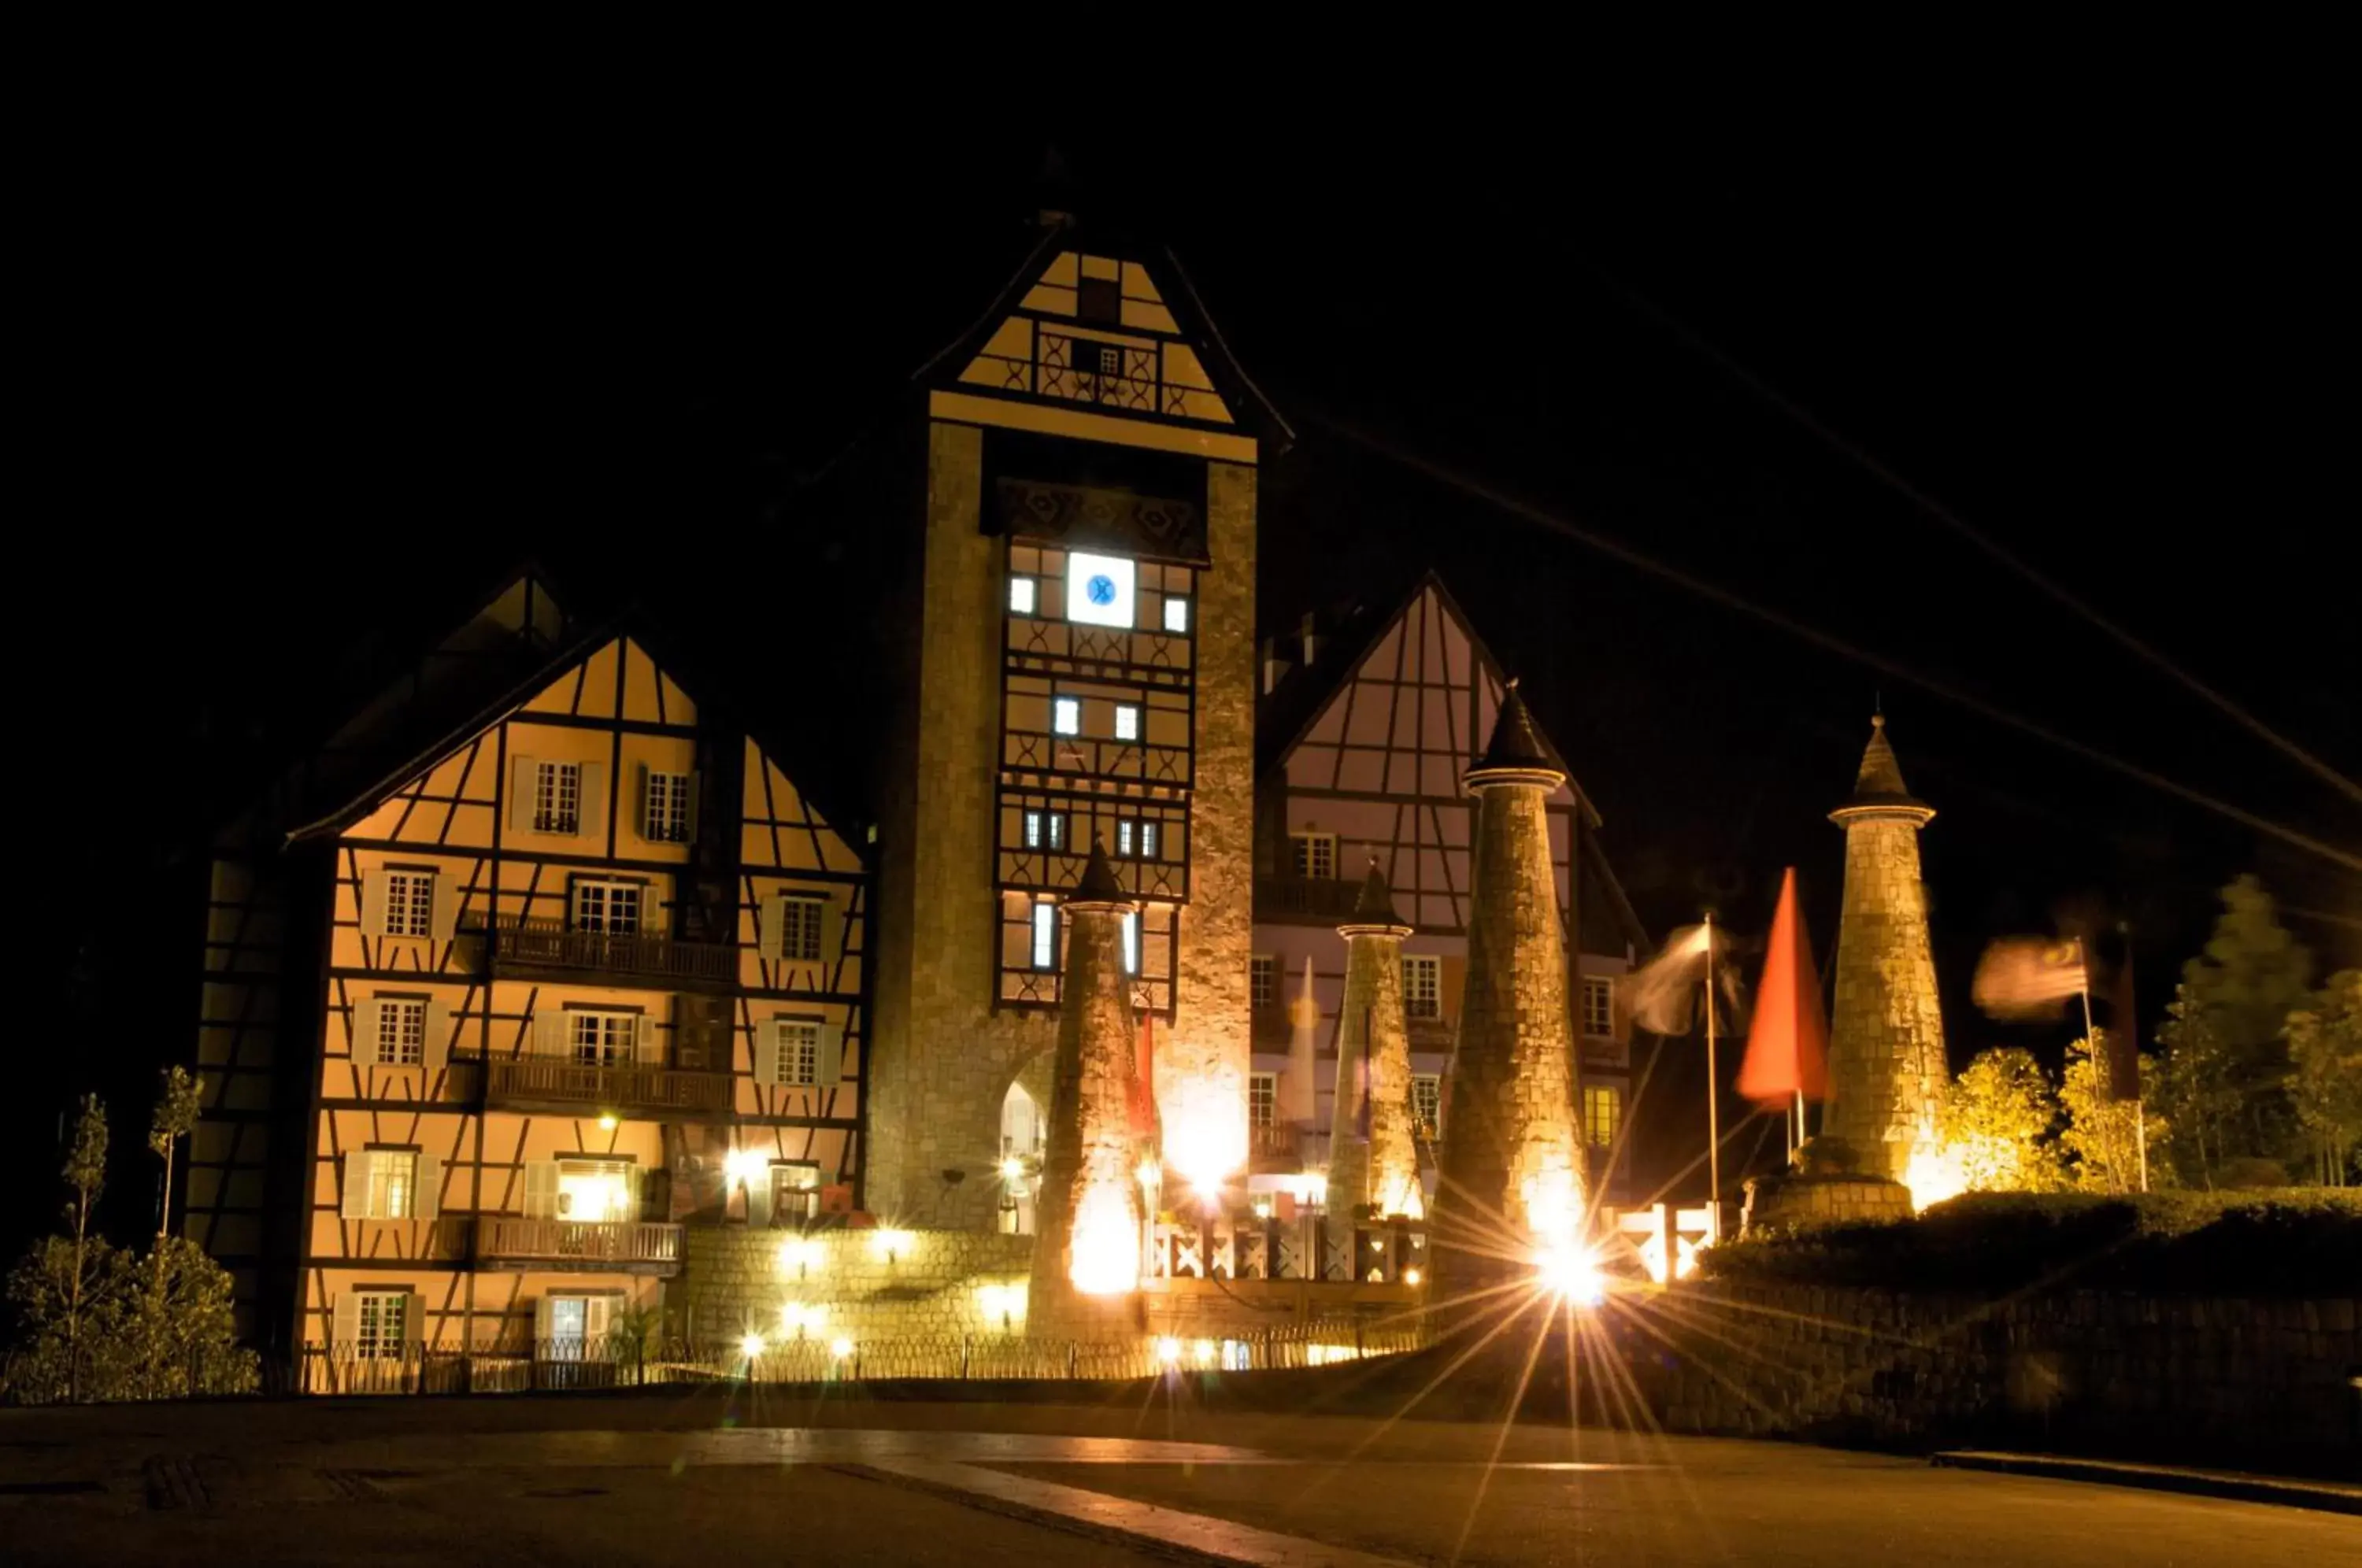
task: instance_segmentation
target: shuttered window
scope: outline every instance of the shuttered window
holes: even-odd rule
[[[1401,967],[1406,1017],[1413,1019],[1436,1019],[1440,1017],[1440,959],[1438,955],[1407,955],[1402,957]]]
[[[428,938],[433,933],[436,874],[431,871],[401,870],[385,873],[386,900],[383,935]]]
[[[650,770],[646,772],[643,819],[643,836],[652,843],[686,843],[690,836],[690,776],[684,773]]]
[[[1439,1075],[1420,1074],[1413,1076],[1411,1082],[1412,1109],[1421,1135],[1431,1141],[1437,1136],[1439,1129],[1441,1082]]]
[[[618,1066],[633,1061],[641,1014],[571,1009],[566,1013],[573,1057],[587,1065]]]
[[[822,1026],[816,1020],[778,1020],[779,1053],[777,1082],[782,1086],[807,1087],[817,1083],[821,1043]]]
[[[781,930],[781,957],[789,961],[819,961],[823,957],[822,929],[827,903],[827,900],[789,895],[784,900]]]
[[[1614,1033],[1613,981],[1604,977],[1585,977],[1583,981],[1583,1025],[1585,1034],[1610,1038]]]
[[[1615,1143],[1620,1122],[1621,1095],[1616,1088],[1603,1086],[1584,1086],[1583,1089],[1584,1125],[1586,1141],[1595,1146],[1610,1147]]]
[[[579,832],[581,794],[580,765],[575,763],[546,761],[538,763],[535,771],[533,827],[537,832],[571,834]]]
[[[422,1066],[425,1055],[426,1018],[428,1004],[425,999],[384,998],[378,1000],[377,1064],[393,1066]]]
[[[636,934],[642,928],[644,885],[634,881],[579,878],[572,882],[574,928],[579,931],[620,934]]]
[[[414,1215],[416,1205],[417,1156],[414,1152],[406,1150],[373,1149],[364,1152],[368,1166],[368,1217],[374,1219],[405,1219]]]
[[[364,1291],[355,1293],[356,1304],[352,1356],[359,1360],[397,1360],[403,1358],[409,1294],[398,1291]]]

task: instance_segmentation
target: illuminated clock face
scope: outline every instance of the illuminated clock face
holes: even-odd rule
[[[1114,627],[1132,626],[1136,599],[1136,563],[1127,558],[1076,552],[1068,555],[1066,566],[1067,598],[1066,614],[1069,621]]]

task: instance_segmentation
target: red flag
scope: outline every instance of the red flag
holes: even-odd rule
[[[1136,1140],[1154,1143],[1157,1139],[1157,1118],[1154,1099],[1153,1013],[1142,1011],[1130,1115],[1131,1132]]]
[[[1826,1098],[1827,1031],[1817,976],[1797,906],[1794,871],[1791,867],[1784,874],[1744,1059],[1736,1086],[1740,1096],[1760,1105],[1784,1107],[1798,1093],[1816,1101]]]

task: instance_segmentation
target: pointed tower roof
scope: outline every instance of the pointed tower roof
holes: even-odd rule
[[[1874,815],[1900,815],[1915,818],[1922,826],[1936,814],[1934,810],[1911,795],[1904,784],[1896,756],[1885,732],[1885,720],[1882,712],[1872,718],[1872,734],[1860,766],[1853,798],[1831,814],[1831,820],[1842,823]]]
[[[1385,933],[1406,936],[1413,930],[1396,912],[1392,901],[1390,885],[1377,859],[1373,856],[1367,875],[1362,886],[1351,919],[1340,927],[1341,933]]]
[[[1487,748],[1468,773],[1467,781],[1473,786],[1486,782],[1546,784],[1552,789],[1564,782],[1570,771],[1536,723],[1519,690],[1517,677],[1507,679],[1497,717]]]
[[[1070,904],[1085,906],[1108,905],[1130,908],[1133,900],[1124,889],[1113,870],[1103,841],[1095,840],[1084,871]]]

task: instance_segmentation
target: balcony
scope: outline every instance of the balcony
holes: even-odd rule
[[[546,1268],[572,1271],[617,1272],[669,1276],[680,1272],[685,1253],[685,1228],[679,1224],[625,1221],[599,1222],[485,1215],[478,1222],[476,1254],[479,1266],[502,1269]]]
[[[486,1105],[495,1108],[560,1114],[581,1111],[646,1112],[664,1117],[728,1116],[735,1105],[732,1074],[642,1064],[596,1064],[570,1057],[522,1055],[488,1058],[484,1063]]]
[[[1289,876],[1257,878],[1253,884],[1253,901],[1254,921],[1335,925],[1352,919],[1363,885],[1358,881]]]
[[[490,928],[462,929],[461,936],[487,945],[493,973],[530,977],[586,979],[602,976],[669,989],[714,989],[734,988],[739,978],[739,949],[733,944],[691,942],[656,933],[616,933],[572,929],[560,920],[513,918]]]

